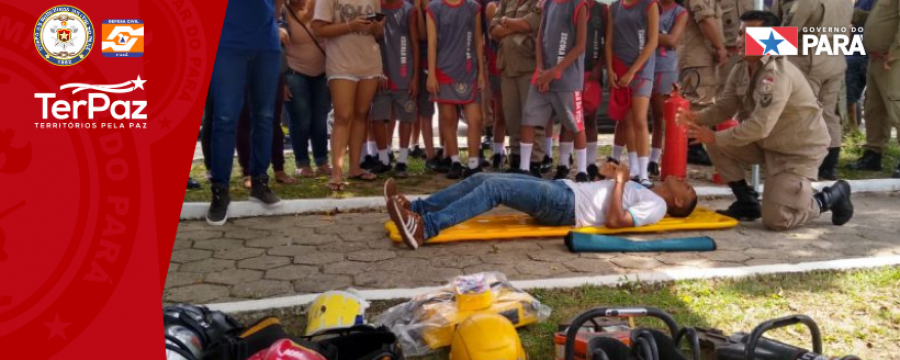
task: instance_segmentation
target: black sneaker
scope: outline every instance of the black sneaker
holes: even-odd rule
[[[439,173],[447,173],[451,170],[452,164],[452,162],[450,158],[442,158],[437,167],[433,170],[436,172]]]
[[[542,178],[542,172],[543,174],[542,167],[542,163],[536,163],[532,162],[534,163],[530,163],[530,169],[529,173],[533,176],[538,178]]]
[[[229,188],[227,184],[219,184],[213,183],[211,186],[212,199],[206,218],[207,224],[215,226],[220,226],[225,224],[227,220],[227,210],[230,203],[230,199]]]
[[[388,166],[389,166],[395,162],[395,157],[394,152],[389,150],[388,154],[389,160]]]
[[[376,161],[376,163],[368,170],[372,173],[377,174],[382,174],[387,172],[391,170],[392,169],[390,165],[385,164],[380,161]]]
[[[371,170],[376,163],[380,163],[376,158],[370,155],[366,155],[363,160],[360,166],[363,170]]]
[[[847,165],[848,169],[860,171],[882,171],[882,167],[881,163],[882,159],[882,154],[875,152],[871,150],[865,150],[864,154],[856,161],[852,163]]]
[[[448,171],[446,177],[447,179],[456,180],[461,178],[462,176],[463,168],[460,162],[453,162]]]
[[[439,157],[432,157],[434,158],[427,159],[425,163],[425,167],[430,170],[435,171],[440,166],[441,160]]]
[[[491,167],[496,170],[500,170],[505,162],[506,160],[506,156],[502,154],[494,154],[491,159]]]
[[[595,164],[592,164],[588,165],[587,170],[588,177],[590,181],[602,180],[604,179],[599,173],[599,167]]]
[[[463,179],[467,178],[478,173],[484,172],[482,171],[484,170],[480,167],[473,169],[467,167],[463,170],[462,177]]]
[[[251,189],[249,197],[249,201],[259,203],[268,208],[276,208],[282,205],[281,201],[268,186],[269,179],[267,175],[260,175],[252,178],[251,181]]]
[[[484,149],[480,149],[478,154],[479,160],[479,167],[482,168],[488,167],[492,164],[489,161],[488,162],[484,153]]]
[[[565,179],[567,178],[570,171],[569,167],[563,166],[558,166],[555,174],[553,178],[555,180]]]
[[[190,190],[194,190],[201,189],[201,184],[196,180],[190,177],[189,177],[187,185],[187,189]]]
[[[520,162],[520,155],[513,154],[508,156],[508,167],[506,171],[508,173],[518,173]]]
[[[409,152],[409,156],[410,156],[414,158],[424,159],[426,158],[426,154],[424,150],[422,149],[417,145]]]
[[[575,182],[579,183],[583,183],[588,182],[590,181],[587,173],[581,172],[582,173],[578,173],[575,178]]]
[[[401,178],[408,178],[409,176],[407,166],[407,164],[403,163],[397,163],[394,168],[394,170],[396,177]]]
[[[658,177],[660,176],[660,168],[658,163],[654,162],[649,162],[648,167],[648,172],[651,176]]]
[[[548,173],[552,170],[553,160],[549,155],[545,155],[542,162],[540,164],[540,173]]]

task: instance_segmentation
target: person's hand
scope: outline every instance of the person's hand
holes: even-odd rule
[[[705,144],[708,145],[716,145],[716,135],[714,131],[707,127],[699,125],[695,123],[687,123],[687,137],[692,140],[689,145]]]
[[[487,83],[487,81],[485,78],[484,72],[480,72],[479,77],[478,75],[477,80],[478,90],[484,90]]]
[[[635,75],[630,69],[628,72],[627,72],[617,79],[617,83],[619,88],[628,88],[630,85]]]
[[[382,75],[379,82],[379,90],[382,91],[387,90],[390,88],[390,84],[387,76],[386,75]]]
[[[285,102],[287,102],[291,101],[293,95],[289,87],[290,86],[284,85],[284,89],[283,96]]]
[[[730,56],[729,52],[728,51],[725,47],[721,47],[721,48],[715,50],[716,54],[716,57],[718,65],[721,66],[725,64],[728,60]]]
[[[682,125],[697,124],[699,120],[699,117],[697,113],[688,109],[682,107],[678,107],[676,114],[676,123]]]
[[[426,82],[427,90],[431,95],[436,97],[438,93],[439,84],[433,72],[429,72],[428,77]]]
[[[898,59],[889,53],[885,56],[883,63],[883,66],[884,70],[889,71],[891,70],[891,63],[896,60]]]
[[[608,179],[615,178],[616,172],[618,165],[611,161],[607,161],[601,166],[599,170],[599,174]]]
[[[550,83],[556,78],[556,72],[553,68],[548,70],[545,70],[540,72],[536,82],[536,84],[541,93],[543,93],[549,90]]]
[[[359,32],[368,31],[372,24],[372,22],[361,17],[355,19],[348,22],[348,26],[351,32]]]
[[[610,87],[614,89],[618,89],[619,88],[618,83],[618,77],[615,73],[615,72],[611,70],[607,70],[607,74],[608,80]]]
[[[624,164],[620,164],[620,165],[616,167],[614,177],[617,183],[625,183],[630,180],[630,170],[628,166]]]
[[[410,81],[409,89],[408,93],[411,99],[416,99],[418,95],[419,91],[418,84],[418,74],[415,74]]]
[[[290,44],[290,40],[289,35],[286,29],[284,28],[279,28],[279,39],[280,43],[284,46],[288,46]]]
[[[499,22],[501,26],[506,27],[507,27],[506,20],[507,22],[507,18],[508,17],[505,16],[501,17]]]

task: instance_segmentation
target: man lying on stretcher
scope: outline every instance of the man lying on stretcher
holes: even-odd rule
[[[388,211],[407,246],[416,249],[443,230],[489,211],[499,205],[504,205],[530,215],[541,225],[586,227],[591,226],[605,226],[611,228],[636,227],[658,223],[667,213],[673,217],[688,217],[697,206],[697,194],[686,181],[671,176],[650,190],[630,180],[628,166],[605,163],[599,172],[609,180],[586,183],[578,183],[568,180],[546,180],[522,174],[479,173],[424,198],[411,202],[398,192],[394,180],[388,178],[383,188]]]

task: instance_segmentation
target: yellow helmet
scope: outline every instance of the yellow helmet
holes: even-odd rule
[[[450,360],[526,360],[526,356],[521,344],[519,336],[511,322],[506,318],[500,315],[491,313],[475,313],[465,320],[458,326],[451,341]]]
[[[345,291],[329,291],[320,295],[310,304],[307,321],[306,332],[306,336],[312,336],[327,330],[344,328],[348,328],[357,325],[361,325],[365,323],[365,310],[370,305],[357,294]]]

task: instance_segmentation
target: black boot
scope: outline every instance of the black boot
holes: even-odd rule
[[[706,151],[700,143],[696,145],[692,145],[688,147],[687,160],[689,164],[702,165],[708,166],[713,165]]]
[[[843,180],[838,180],[834,185],[824,188],[814,196],[820,207],[821,212],[832,211],[832,223],[839,226],[843,225],[849,221],[852,217],[854,212],[854,208],[851,199],[851,189],[850,184]]]
[[[882,169],[881,160],[882,162],[882,154],[871,150],[865,150],[864,155],[855,162],[847,165],[847,168],[851,170],[864,171],[881,171]]]
[[[818,174],[818,178],[820,181],[829,180],[837,180],[838,176],[837,171],[837,166],[840,153],[840,147],[828,148],[828,154],[823,161],[819,168]]]
[[[717,213],[734,218],[740,221],[753,221],[761,217],[761,206],[759,200],[759,194],[750,187],[744,180],[727,183],[734,193],[737,200],[726,210],[717,210]]]
[[[216,226],[220,226],[225,224],[227,220],[227,210],[230,203],[230,197],[228,184],[223,184],[213,183],[211,186],[212,200],[206,218],[208,224]]]
[[[895,171],[893,172],[892,177],[892,178],[896,179],[900,179],[900,163],[898,163],[898,165]]]
[[[281,201],[268,186],[269,179],[267,175],[258,175],[251,178],[251,189],[249,197],[249,201],[259,203],[268,208],[274,208],[282,205]]]
[[[189,177],[187,185],[187,189],[190,190],[194,190],[199,189],[201,188],[201,184],[196,180],[190,177]]]

